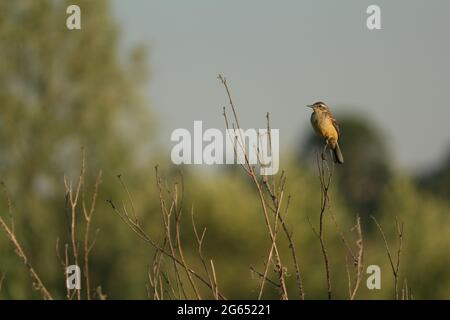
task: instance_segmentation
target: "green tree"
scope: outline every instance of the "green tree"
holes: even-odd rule
[[[85,148],[89,165],[93,169],[87,172],[87,181],[93,181],[97,170],[102,169],[105,174],[101,200],[116,194],[118,183],[113,183],[116,174],[123,172],[137,177],[139,164],[148,159],[142,152],[145,141],[149,139],[150,118],[149,109],[143,98],[142,89],[147,73],[144,48],[136,48],[127,54],[121,55],[117,23],[112,17],[108,0],[82,1],[22,0],[0,2],[0,98],[0,178],[5,182],[14,202],[17,231],[38,270],[42,270],[44,277],[54,283],[56,273],[61,273],[55,257],[55,240],[68,231],[68,222],[64,207],[64,191],[63,176],[67,174],[68,180],[76,180],[80,169],[81,149]],[[25,270],[21,279],[9,274],[3,289],[6,295],[23,298],[30,298],[30,284]],[[4,237],[0,235],[0,268],[3,272],[15,269],[18,263]],[[66,25],[66,9],[69,4],[78,4],[81,9],[82,30],[67,30]],[[106,229],[113,228],[111,223],[106,222],[101,226]]]
[[[416,178],[416,182],[421,189],[434,195],[444,200],[449,201],[448,192],[450,188],[450,150],[448,150],[447,154],[441,163],[437,167],[432,170],[423,173]]]

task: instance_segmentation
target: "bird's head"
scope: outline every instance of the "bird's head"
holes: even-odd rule
[[[311,105],[307,105],[307,107],[312,108],[314,112],[321,113],[326,112],[330,111],[329,110],[328,106],[323,102],[318,101],[320,102],[315,102],[315,103]]]

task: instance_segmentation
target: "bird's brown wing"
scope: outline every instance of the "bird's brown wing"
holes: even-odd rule
[[[331,121],[333,125],[336,130],[338,135],[338,140],[340,137],[340,130],[336,120],[332,115],[331,117]]]

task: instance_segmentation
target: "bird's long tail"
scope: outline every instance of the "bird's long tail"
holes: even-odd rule
[[[343,156],[338,143],[336,142],[334,149],[332,149],[332,153],[334,162],[336,163],[343,164],[344,162]]]

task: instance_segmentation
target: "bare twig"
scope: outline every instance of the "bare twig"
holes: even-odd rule
[[[97,176],[96,180],[93,194],[91,202],[89,209],[87,208],[84,197],[84,187],[83,190],[83,198],[82,205],[85,222],[84,241],[84,272],[86,284],[86,296],[87,300],[91,300],[91,286],[90,282],[89,259],[89,255],[95,244],[98,232],[98,229],[94,239],[91,243],[89,239],[92,218],[95,208],[97,198],[98,194],[99,185],[101,184],[102,171],[100,171]]]
[[[164,197],[163,199],[161,180],[158,173],[158,166],[155,167],[157,189],[159,194],[160,206],[165,233],[165,238],[167,241],[171,255],[175,257],[177,256],[174,245],[171,232],[171,217],[174,210],[175,204],[172,200],[172,202],[169,209],[167,208]],[[178,286],[181,293],[182,293],[186,299],[187,295],[181,277],[178,267],[177,263],[173,260],[173,266],[177,281]],[[181,257],[181,265],[186,271],[188,268],[184,261]],[[192,285],[192,279],[190,278],[191,287]],[[197,291],[194,290],[197,296]]]
[[[66,242],[65,246],[64,255],[64,260],[60,253],[59,246],[59,242],[60,242],[59,238],[57,238],[56,243],[56,255],[61,265],[65,280],[68,277],[67,270],[69,262],[68,259],[68,246],[69,246]],[[66,298],[71,301],[71,296],[69,287],[65,285],[66,289]]]
[[[285,279],[285,269],[282,263],[277,242],[278,221],[280,215],[281,201],[274,201],[274,217],[275,217],[273,225],[269,216],[269,210],[271,209],[265,197],[263,186],[256,175],[255,168],[249,161],[249,156],[245,148],[245,142],[242,136],[242,131],[239,122],[236,110],[226,79],[221,74],[217,77],[224,87],[228,98],[229,105],[232,111],[234,123],[232,125],[233,129],[237,130],[239,135],[233,143],[235,152],[237,154],[236,143],[240,146],[245,162],[241,166],[243,169],[250,177],[257,189],[258,195],[260,200],[266,226],[268,231],[271,244],[266,264],[266,268],[260,287],[259,298],[261,298],[267,275],[267,270],[268,266],[272,260],[272,254],[274,257],[274,264],[275,270],[279,278],[281,290],[281,299],[288,299],[288,294]],[[226,110],[224,107],[223,115],[227,129],[229,129],[229,122],[226,114]]]
[[[278,289],[280,289],[280,284],[279,284],[272,280],[268,277],[266,276],[262,273],[258,271],[252,266],[250,266],[250,271],[254,273],[260,277],[261,279],[265,279],[265,281],[266,281],[273,286]]]
[[[180,225],[181,211],[177,214],[176,221],[176,239],[178,251],[180,257],[187,276],[192,288],[194,291],[196,297],[200,300],[201,298],[199,291],[196,284],[193,279],[191,274],[188,270],[189,268],[184,255],[182,248],[182,244],[180,234]]]
[[[273,250],[275,249],[276,244],[276,240],[278,232],[278,218],[280,210],[279,205],[276,209],[276,216],[274,228],[274,235],[272,241],[271,247],[265,264],[265,268],[263,277],[263,281],[262,281],[259,294],[258,299],[261,299],[262,297],[264,286],[265,280],[267,277],[268,270],[270,263],[272,259]],[[275,264],[276,268],[276,270],[275,270],[278,274],[280,280],[283,279],[283,270],[281,265],[279,265]],[[284,294],[285,290],[286,289],[282,288]],[[281,286],[284,284],[281,280]]]
[[[356,272],[355,270],[356,276],[355,283],[352,291],[350,297],[351,300],[354,300],[356,294],[361,282],[363,274],[363,260],[364,246],[362,233],[361,226],[360,218],[358,215],[355,228],[357,233],[357,238],[356,245],[358,249],[357,253],[358,252],[356,260]]]
[[[214,286],[213,284],[214,289],[213,291],[215,299],[218,300],[219,300],[219,296],[218,287],[217,279],[214,264],[212,258],[210,261]]]
[[[297,288],[299,292],[299,298],[304,301],[303,283],[299,265],[292,233],[288,229],[285,220],[288,210],[291,198],[290,195],[288,198],[284,216],[278,213],[278,218],[281,224],[284,233],[288,241],[291,254],[295,271],[296,277]],[[280,195],[275,196],[270,190],[267,183],[263,184],[267,187],[267,189],[276,199],[280,197]],[[284,187],[284,182],[283,185]]]
[[[204,228],[202,233],[203,234],[199,235],[194,218],[194,212],[193,207],[192,205],[191,212],[192,224],[194,232],[197,242],[198,253],[200,260],[202,263],[204,269],[208,277],[213,295],[216,299],[220,296],[217,295],[218,289],[215,283],[216,282],[213,278],[215,277],[214,273],[216,271],[212,270],[213,275],[212,276],[210,272],[205,258],[203,254],[203,243],[206,232],[206,228]],[[213,265],[211,262],[211,267],[213,267]]]
[[[325,159],[324,154],[324,150],[321,155],[321,160],[319,160],[319,156],[317,153],[317,165],[319,173],[319,177],[321,189],[321,203],[319,219],[319,230],[317,234],[319,239],[322,253],[324,261],[324,265],[326,274],[327,290],[327,296],[330,301],[332,297],[331,276],[329,264],[329,259],[324,239],[324,217],[325,211],[329,203],[329,194],[328,194],[332,179],[333,171],[329,167]]]
[[[177,280],[177,286],[179,290],[178,298],[187,298],[179,271],[180,266],[185,271],[192,288],[197,299],[201,298],[195,282],[195,278],[209,288],[215,297],[222,299],[226,299],[224,295],[219,291],[216,280],[208,273],[208,281],[196,271],[188,266],[181,247],[181,242],[180,233],[181,227],[180,223],[181,211],[181,207],[178,203],[178,192],[176,186],[173,193],[168,189],[167,191],[170,196],[170,205],[167,205],[163,192],[162,182],[156,167],[156,176],[160,205],[164,227],[165,235],[164,241],[162,245],[156,243],[144,229],[136,215],[130,216],[125,206],[120,211],[112,200],[107,200],[113,210],[130,229],[142,240],[151,246],[161,255],[167,256],[173,264],[174,268],[174,272]],[[169,277],[159,270],[157,270],[153,277],[149,277],[149,281],[154,290],[158,290],[158,298],[163,300],[163,294],[165,291],[163,287],[163,280],[169,284],[170,289],[174,289],[174,287],[170,281]],[[175,240],[172,239],[172,233],[171,220],[175,219]],[[197,241],[200,241],[200,247],[203,240],[204,233],[200,239],[196,233]],[[158,283],[159,289],[154,288]],[[126,194],[130,197],[130,192]],[[169,245],[169,249],[165,248]],[[174,295],[176,293],[172,290]]]
[[[89,256],[96,242],[98,231],[97,229],[92,242],[90,238],[92,219],[95,209],[102,176],[101,170],[97,175],[92,196],[89,205],[86,203],[85,190],[86,165],[84,148],[82,154],[80,174],[75,189],[73,188],[72,183],[64,177],[64,181],[66,196],[66,201],[70,214],[71,219],[70,228],[70,244],[71,259],[69,258],[69,247],[66,243],[65,250],[65,262],[62,258],[59,252],[57,241],[57,255],[60,262],[64,269],[64,273],[67,280],[67,269],[72,258],[74,265],[79,266],[80,256],[82,256],[83,268],[86,287],[86,299],[90,300],[92,297],[91,283],[89,265]],[[81,289],[74,288],[71,294],[71,289],[67,289],[67,298],[71,299],[75,296],[79,301],[81,298]],[[80,232],[83,237],[83,249],[81,253],[79,250],[79,245],[77,236]],[[84,220],[84,230],[80,230],[78,225],[79,215],[81,213]],[[77,212],[81,210],[82,213]]]
[[[407,279],[405,279],[404,282],[404,284],[402,288],[402,300],[413,300],[413,295],[411,290],[408,286]]]
[[[296,276],[296,281],[300,299],[304,301],[303,283],[299,265],[295,247],[294,242],[292,236],[292,232],[289,231],[285,222],[285,218],[287,215],[291,197],[289,194],[286,207],[284,216],[280,214],[276,214],[282,226],[285,235],[288,241]],[[283,170],[280,177],[279,189],[278,192],[275,192],[275,181],[276,180],[272,179],[272,188],[265,177],[263,177],[263,184],[266,188],[266,190],[270,196],[275,207],[281,206],[281,196],[284,191],[285,184],[286,182],[286,178]],[[267,131],[269,135],[269,147],[271,148],[272,144],[272,140],[270,126],[270,121],[269,112],[266,116],[267,122]],[[279,212],[279,210],[275,209],[275,212]]]
[[[66,177],[64,175],[64,181],[66,193],[66,198],[70,207],[70,214],[71,218],[70,231],[71,243],[72,253],[75,265],[79,266],[78,254],[77,231],[76,223],[77,221],[77,212],[78,200],[82,186],[84,182],[85,170],[85,155],[83,150],[81,165],[81,170],[77,185],[73,191],[72,183],[67,181]],[[74,289],[78,300],[82,299],[81,298],[81,289]]]
[[[45,286],[36,272],[29,261],[29,260],[22,248],[14,233],[13,224],[9,227],[5,222],[1,216],[0,219],[0,225],[5,232],[8,238],[12,244],[15,249],[15,252],[17,255],[23,262],[28,269],[33,282],[34,288],[40,292],[42,296],[45,300],[53,300],[52,296]],[[7,201],[8,201],[9,213],[12,214],[12,208],[10,199],[6,191],[4,184],[2,183]],[[3,277],[0,283],[0,288],[3,281]]]
[[[371,216],[372,220],[374,221],[378,228],[382,236],[390,264],[394,279],[395,300],[399,300],[399,291],[398,287],[399,277],[399,272],[401,256],[403,239],[403,223],[399,223],[397,218],[395,218],[396,226],[396,231],[398,239],[398,245],[396,261],[395,264],[391,253],[390,248],[388,243],[384,232],[381,226],[378,222],[374,216]]]

